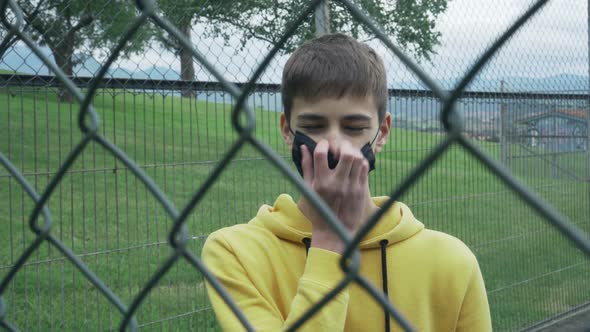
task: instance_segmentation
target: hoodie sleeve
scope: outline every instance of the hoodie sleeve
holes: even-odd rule
[[[299,281],[297,292],[291,303],[291,310],[285,318],[279,310],[273,300],[262,296],[250,274],[242,265],[229,243],[218,233],[214,233],[207,239],[202,252],[202,259],[212,273],[221,283],[245,315],[256,331],[280,331],[286,329],[293,323],[315,303],[322,299],[344,276],[339,267],[340,255],[332,252],[316,248],[310,248],[304,272]],[[346,318],[349,296],[347,287],[318,312],[298,330],[303,331],[343,331]],[[218,321],[224,331],[241,331],[245,330],[231,310],[208,282],[207,289],[210,301]],[[279,276],[258,276],[257,278],[266,279]]]
[[[484,281],[476,258],[473,255],[473,265],[471,274],[461,308],[456,330],[457,332],[470,331],[480,331],[485,332],[492,331],[490,312]]]

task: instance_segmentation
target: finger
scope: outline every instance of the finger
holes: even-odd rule
[[[329,145],[326,140],[322,139],[318,143],[315,148],[313,156],[314,166],[314,178],[317,178],[319,176],[325,175],[327,171],[329,171],[327,155],[328,155]]]
[[[361,164],[361,166],[359,169],[359,173],[358,177],[360,186],[365,188],[368,184],[369,162],[368,164],[368,162],[364,157]]]
[[[361,155],[355,157],[352,163],[350,173],[350,177],[352,181],[360,181],[360,176],[362,173],[363,163],[368,161]]]
[[[343,178],[349,178],[350,176],[351,169],[355,159],[357,158],[357,154],[349,141],[344,141],[341,145],[339,151],[339,159],[338,164],[336,168],[336,176]]]
[[[309,150],[306,145],[305,146],[304,144],[300,146],[302,154],[302,168],[304,181],[309,184],[313,183],[314,173],[313,168],[313,164],[310,151]]]

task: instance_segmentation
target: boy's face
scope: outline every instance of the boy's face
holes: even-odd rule
[[[390,132],[391,120],[390,114],[386,113],[384,118],[379,124],[378,112],[372,97],[360,98],[346,96],[339,99],[324,99],[311,103],[300,97],[295,97],[291,110],[290,129],[284,112],[281,116],[281,128],[283,139],[288,146],[292,149],[293,139],[292,132],[300,131],[317,142],[323,139],[327,140],[331,151],[337,156],[341,145],[346,140],[359,149],[367,143],[375,141],[372,147],[374,152],[379,152],[384,145]]]

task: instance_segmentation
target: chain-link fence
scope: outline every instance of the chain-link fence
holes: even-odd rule
[[[280,192],[301,193],[317,201],[324,216],[350,246],[345,256],[354,258],[343,284],[357,281],[395,316],[396,311],[373,286],[356,274],[359,262],[353,250],[362,236],[378,221],[377,214],[354,239],[347,237],[328,209],[306,188],[285,159],[290,158],[278,131],[278,115],[282,108],[278,83],[287,52],[313,31],[315,6],[322,1],[276,1],[279,10],[270,16],[260,7],[255,17],[268,32],[240,23],[250,9],[228,2],[158,2],[158,8],[148,1],[30,1],[0,0],[2,27],[0,79],[0,215],[0,326],[8,329],[41,330],[173,329],[218,330],[205,293],[205,278],[224,293],[199,260],[201,246],[210,231],[249,220],[262,203],[271,203]],[[584,1],[494,2],[493,12],[477,1],[450,1],[438,14],[430,34],[422,37],[423,44],[393,38],[391,42],[366,14],[372,11],[364,1],[330,1],[332,20],[363,25],[360,37],[384,55],[391,89],[389,107],[395,127],[370,179],[373,193],[406,202],[427,227],[444,231],[462,239],[478,257],[487,287],[495,330],[518,330],[590,304],[590,265],[584,253],[590,252],[586,233],[590,228],[590,152],[588,148],[588,42],[588,7]],[[386,25],[387,36],[404,33]],[[399,52],[398,43],[411,53],[411,58]],[[287,17],[271,26],[274,17]],[[391,18],[399,25],[403,17]]]

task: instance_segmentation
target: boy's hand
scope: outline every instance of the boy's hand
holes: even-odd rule
[[[341,221],[351,234],[355,233],[361,225],[368,197],[368,190],[367,186],[369,165],[359,149],[355,149],[348,141],[344,141],[338,151],[333,151],[339,162],[334,169],[329,169],[327,156],[329,149],[328,141],[322,139],[317,145],[312,157],[306,146],[302,145],[302,165],[304,180],[326,203]],[[341,240],[307,200],[303,200],[300,208],[304,214],[312,223],[312,246],[341,253],[344,247]]]

